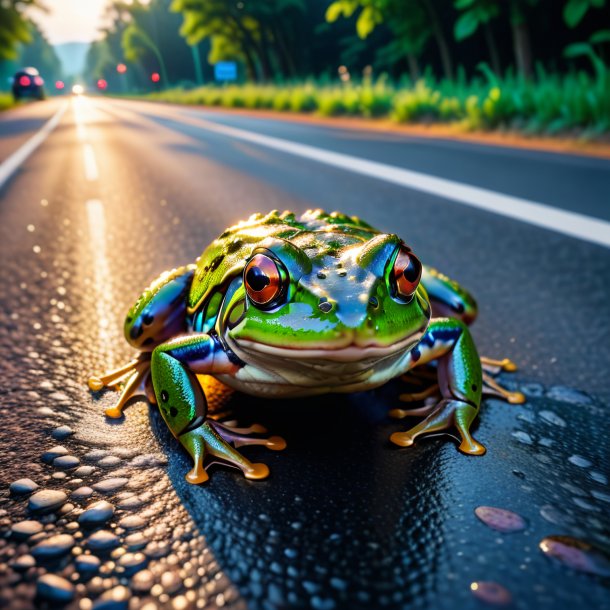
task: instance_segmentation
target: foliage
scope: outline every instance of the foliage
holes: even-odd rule
[[[38,7],[42,8],[39,0],[2,0],[0,3],[0,60],[13,59],[17,58],[19,45],[31,42],[31,30],[29,21],[24,15],[25,8]]]
[[[6,93],[0,93],[0,111],[5,110],[12,107],[15,103],[12,94]]]
[[[393,84],[382,76],[374,82],[369,80],[337,84],[310,81],[302,84],[281,86],[247,84],[242,86],[206,86],[189,91],[169,90],[148,95],[149,99],[168,102],[236,108],[264,109],[315,113],[322,116],[336,116],[340,115],[385,117],[401,123],[448,123],[467,130],[518,129],[534,133],[554,133],[577,129],[590,136],[610,132],[610,72],[593,77],[583,71],[561,76],[547,74],[539,67],[536,80],[527,81],[515,76],[497,78],[486,65],[481,67],[485,78],[478,77],[468,82],[463,78],[439,81],[429,76],[412,83]]]

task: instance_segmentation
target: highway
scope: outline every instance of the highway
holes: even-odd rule
[[[0,298],[0,356],[2,360],[0,507],[6,502],[3,528],[27,517],[26,500],[8,493],[8,484],[24,476],[57,491],[92,485],[103,476],[126,479],[125,487],[106,495],[94,489],[92,497],[111,500],[120,519],[132,511],[144,520],[145,547],[124,545],[130,526],[115,529],[136,567],[116,571],[121,553],[101,565],[103,580],[71,580],[72,560],[66,556],[47,569],[75,582],[71,604],[115,593],[163,607],[184,607],[315,608],[480,608],[470,583],[496,581],[508,590],[516,608],[610,607],[602,577],[578,572],[546,557],[537,547],[546,535],[569,535],[608,550],[608,405],[610,401],[610,160],[253,116],[245,114],[94,97],[72,97],[25,106],[0,114],[0,255],[5,285]],[[485,402],[477,435],[490,448],[485,458],[464,458],[446,437],[422,442],[408,450],[393,449],[385,439],[402,425],[385,418],[400,391],[396,384],[367,394],[270,404],[237,395],[230,398],[233,407],[288,439],[288,450],[277,454],[251,448],[249,455],[270,465],[272,477],[263,483],[247,482],[230,470],[215,470],[208,485],[193,488],[182,481],[188,463],[155,411],[139,400],[118,424],[102,417],[114,395],[92,396],[85,384],[90,373],[121,364],[132,355],[121,333],[125,313],[141,291],[161,271],[194,261],[207,244],[228,226],[256,212],[289,209],[298,212],[317,207],[358,215],[381,230],[398,233],[424,261],[463,283],[478,299],[480,315],[472,330],[482,355],[512,358],[520,371],[503,379],[529,395],[525,406],[510,406],[494,399]],[[35,585],[44,568],[0,570],[0,598],[14,608],[35,607]],[[526,518],[526,530],[502,535],[481,523],[472,512],[481,504],[510,509]],[[42,453],[58,443],[93,469],[88,475],[62,477],[39,459]],[[70,499],[74,506],[48,528],[64,531],[83,504]],[[2,563],[13,561],[17,544],[11,536],[0,550]],[[59,443],[49,434],[62,424],[74,432]],[[591,554],[600,565],[610,572],[607,556]],[[19,600],[6,592],[22,581]],[[26,144],[48,125],[38,142]]]

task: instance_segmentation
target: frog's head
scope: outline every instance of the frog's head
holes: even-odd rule
[[[236,277],[229,288],[218,321],[218,329],[232,347],[251,361],[257,357],[354,362],[382,359],[408,350],[420,340],[427,327],[430,316],[430,307],[425,290],[420,283],[422,267],[418,259],[396,235],[380,234],[367,241],[352,242],[334,251],[311,255],[306,247],[302,249],[293,241],[275,238],[264,239],[251,253],[240,276]]]

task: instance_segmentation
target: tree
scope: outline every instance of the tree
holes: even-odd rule
[[[2,0],[0,3],[0,60],[15,59],[17,56],[18,45],[29,43],[32,35],[31,23],[24,15],[25,8],[34,7],[43,8],[38,0]]]
[[[335,0],[328,7],[326,17],[329,22],[334,22],[340,17],[349,18],[357,12],[356,29],[360,38],[366,38],[378,25],[385,24],[391,31],[403,47],[408,60],[412,76],[419,73],[417,58],[423,51],[428,40],[434,37],[445,75],[450,79],[453,75],[453,65],[448,43],[435,7],[432,0]]]
[[[30,41],[19,48],[18,61],[23,66],[33,66],[37,68],[44,79],[48,81],[53,81],[61,78],[61,63],[52,46],[34,22],[30,21],[28,23]]]
[[[461,13],[454,26],[454,33],[456,40],[461,41],[475,34],[480,27],[483,31],[489,54],[492,68],[497,75],[501,72],[501,68],[497,46],[490,24],[493,19],[497,18],[500,13],[500,9],[496,0],[455,0],[454,5]]]

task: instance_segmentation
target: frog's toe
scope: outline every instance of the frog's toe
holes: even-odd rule
[[[244,476],[248,479],[253,480],[260,480],[264,479],[268,477],[270,473],[268,466],[262,463],[251,463],[249,468],[243,469]]]
[[[414,443],[414,439],[409,433],[405,432],[396,432],[391,435],[389,440],[393,443],[399,446],[404,447],[410,446]]]
[[[121,409],[115,406],[108,408],[105,411],[105,415],[110,418],[112,419],[116,419],[120,418],[124,415],[123,414]]]
[[[206,471],[202,466],[195,466],[185,475],[185,480],[189,483],[197,485],[204,483],[209,480],[209,476]]]
[[[520,392],[512,392],[503,387],[487,373],[483,373],[483,393],[487,395],[497,396],[505,400],[511,404],[522,404],[527,400],[524,394]]]
[[[481,364],[484,370],[489,370],[490,372],[497,371],[501,370],[507,372],[513,372],[517,371],[517,366],[514,362],[507,358],[499,359],[494,359],[482,356],[480,359]]]

